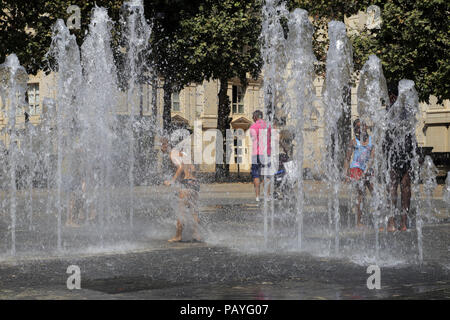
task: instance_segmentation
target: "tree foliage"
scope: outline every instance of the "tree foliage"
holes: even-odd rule
[[[181,32],[175,44],[180,48],[184,48],[184,56],[187,67],[192,73],[202,79],[210,80],[214,79],[220,82],[217,128],[222,132],[223,138],[230,125],[230,102],[227,93],[228,81],[234,78],[239,78],[243,86],[247,86],[247,73],[256,79],[260,74],[262,66],[262,60],[260,54],[259,38],[261,30],[261,0],[242,1],[234,0],[204,0],[199,4],[198,11],[195,15],[181,21]],[[216,177],[221,176],[228,173],[228,165],[216,165]],[[224,151],[226,146],[224,140]]]
[[[167,131],[172,130],[171,121],[171,96],[173,92],[179,91],[188,84],[192,82],[202,81],[202,76],[199,67],[195,68],[188,63],[187,59],[186,46],[183,40],[184,34],[181,27],[181,21],[188,19],[195,15],[201,2],[200,0],[185,1],[177,0],[152,0],[145,2],[145,12],[147,17],[153,20],[151,43],[151,53],[150,58],[154,73],[164,79],[163,128]]]
[[[313,38],[313,49],[318,61],[316,68],[317,75],[321,76],[325,76],[326,56],[329,44],[328,35],[328,22],[333,20],[344,21],[344,17],[348,17],[357,13],[362,10],[365,10],[371,0],[289,0],[288,5],[289,9],[300,8],[307,10],[312,20],[315,31]]]
[[[324,65],[328,43],[328,38],[323,36],[327,31],[327,23],[331,20],[344,20],[344,15],[348,17],[361,11],[365,11],[369,5],[377,5],[381,8],[382,29],[364,29],[358,34],[352,35],[355,70],[360,70],[370,54],[375,54],[382,60],[384,71],[389,87],[395,91],[399,80],[406,78],[415,81],[419,96],[421,101],[428,101],[430,95],[435,95],[439,101],[450,98],[449,86],[450,72],[449,44],[450,24],[450,3],[445,0],[377,0],[366,1],[348,0],[290,0],[290,8],[299,7],[308,10],[313,19],[316,30],[313,43],[315,52],[319,62],[317,70],[318,75],[324,75]]]
[[[391,90],[395,91],[398,83],[401,79],[410,79],[414,81],[421,101],[428,102],[430,95],[436,96],[439,102],[450,98],[450,37],[450,2],[443,0],[425,0],[421,1],[403,0],[373,2],[381,8],[382,28],[378,30],[363,30],[359,35],[355,35],[353,40],[357,66],[361,66],[370,54],[376,54],[382,61],[385,75]]]
[[[0,61],[3,61],[8,54],[15,53],[18,57],[20,62],[26,69],[28,73],[35,74],[40,70],[45,70],[47,66],[47,62],[45,56],[51,43],[52,27],[57,19],[62,19],[66,22],[73,13],[67,11],[70,5],[76,5],[80,8],[81,18],[81,28],[72,30],[72,33],[76,35],[78,44],[81,45],[87,30],[90,20],[91,12],[95,5],[107,8],[109,16],[116,22],[120,14],[120,10],[123,0],[99,0],[95,1],[83,0],[60,0],[56,1],[44,0],[2,0],[0,3]]]
[[[205,0],[199,7],[199,11],[194,17],[181,21],[183,36],[178,42],[178,46],[186,46],[189,50],[185,57],[190,66],[200,68],[202,76],[206,79],[230,79],[238,76],[245,85],[246,82],[246,74],[250,73],[254,78],[258,77],[262,64],[259,47],[259,37],[261,30],[261,24],[260,9],[261,1],[257,0],[248,1],[226,0]]]

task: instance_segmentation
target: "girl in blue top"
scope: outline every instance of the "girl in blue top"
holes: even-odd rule
[[[370,172],[371,159],[373,159],[374,149],[371,138],[367,132],[367,128],[365,124],[361,124],[359,119],[356,119],[353,124],[355,136],[348,150],[344,167],[344,171],[347,175],[346,181],[353,181],[355,182],[358,194],[357,209],[357,226],[362,227],[364,226],[361,221],[362,211],[362,202],[366,187],[372,192],[372,187],[369,180]],[[349,162],[351,167],[349,169]],[[351,164],[350,159],[352,159]]]

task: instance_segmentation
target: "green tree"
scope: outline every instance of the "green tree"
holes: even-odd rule
[[[110,16],[114,21],[118,20],[120,10],[123,0],[99,0],[95,1],[81,0],[35,0],[31,1],[25,0],[1,0],[0,5],[0,61],[3,61],[8,54],[15,53],[18,57],[20,62],[26,69],[28,73],[35,74],[40,70],[46,70],[47,66],[47,62],[45,56],[49,48],[51,42],[52,28],[57,19],[62,19],[66,22],[72,13],[66,11],[70,5],[76,5],[80,7],[81,23],[81,29],[71,31],[76,35],[79,45],[81,45],[90,21],[90,14],[95,5],[107,8]]]
[[[50,44],[50,39],[48,35],[51,34],[51,30],[52,20],[47,16],[42,16],[41,8],[44,1],[3,0],[0,3],[0,64],[4,61],[7,55],[14,53],[18,56],[19,60],[29,73],[36,73],[40,68],[42,64],[42,60]]]
[[[289,4],[290,8],[300,7],[308,11],[312,17],[316,30],[314,38],[314,49],[319,62],[317,70],[317,75],[324,75],[328,39],[322,35],[327,32],[327,23],[333,19],[343,21],[344,15],[348,17],[360,11],[365,11],[369,5],[378,5],[381,10],[382,25],[380,29],[369,30],[366,28],[359,33],[352,36],[355,70],[360,70],[370,54],[375,54],[382,60],[385,77],[391,90],[395,90],[399,80],[406,78],[414,81],[421,101],[428,101],[430,95],[435,95],[439,102],[450,97],[449,83],[450,73],[450,3],[445,0],[313,0],[291,0]]]
[[[145,12],[147,17],[152,19],[153,23],[152,31],[150,60],[153,67],[154,75],[158,75],[164,79],[163,92],[163,128],[166,132],[172,130],[171,119],[171,97],[173,92],[179,91],[188,84],[192,82],[202,81],[202,75],[198,66],[192,66],[187,59],[187,49],[183,36],[185,36],[181,27],[181,21],[191,18],[197,13],[201,0],[184,1],[178,0],[154,0],[145,2]]]
[[[178,46],[184,48],[187,69],[195,75],[200,75],[202,79],[211,79],[218,80],[220,85],[218,96],[218,120],[217,127],[221,132],[223,137],[226,137],[226,129],[230,128],[230,101],[227,93],[228,81],[236,77],[240,79],[243,86],[247,86],[247,76],[248,72],[255,79],[259,76],[262,66],[262,60],[260,54],[259,38],[261,30],[261,0],[246,1],[228,0],[204,0],[200,5],[197,13],[193,16],[180,21],[182,32],[176,42]],[[216,179],[229,175],[229,168],[226,164],[226,152],[224,152],[223,164],[216,164]],[[226,150],[226,139],[224,139],[222,150]]]
[[[344,21],[344,17],[348,17],[357,13],[362,10],[365,10],[372,1],[368,0],[289,0],[288,5],[289,9],[300,8],[307,10],[312,19],[315,30],[313,38],[313,49],[318,61],[316,68],[316,74],[320,76],[325,76],[326,56],[329,44],[328,35],[328,23],[333,20]]]
[[[392,91],[396,90],[398,83],[401,79],[410,79],[414,81],[421,101],[428,102],[430,95],[436,96],[439,102],[450,98],[450,37],[450,2],[443,0],[425,0],[421,1],[405,0],[393,0],[389,1],[372,1],[381,8],[381,14],[382,24],[381,29],[370,30],[364,29],[360,34],[353,36],[355,63],[359,70],[370,54],[376,54],[382,61],[384,71],[389,87]]]

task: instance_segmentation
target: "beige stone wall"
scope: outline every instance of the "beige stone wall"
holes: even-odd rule
[[[420,103],[421,115],[418,126],[417,134],[424,146],[429,147],[433,147],[432,152],[450,152],[450,133],[449,129],[450,121],[450,100],[444,100],[443,104],[438,104],[435,96],[430,96],[430,104]]]

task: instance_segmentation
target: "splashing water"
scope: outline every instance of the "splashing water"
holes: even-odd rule
[[[15,256],[16,250],[16,209],[17,203],[16,170],[18,151],[18,141],[16,123],[16,113],[25,105],[24,96],[27,84],[28,76],[24,68],[20,64],[16,55],[12,54],[7,57],[5,62],[0,65],[0,94],[8,115],[8,123],[7,127],[10,135],[9,143],[8,174],[10,178],[9,187],[9,207],[11,223],[11,254]]]
[[[351,46],[346,34],[346,28],[343,22],[336,21],[332,21],[328,24],[330,44],[327,54],[326,71],[326,75],[323,94],[323,100],[325,108],[324,115],[325,149],[323,162],[326,168],[325,173],[329,191],[328,210],[329,232],[332,232],[332,225],[334,222],[335,246],[335,254],[339,253],[339,234],[340,224],[339,201],[339,192],[341,188],[341,179],[342,171],[341,167],[344,160],[344,155],[347,149],[349,132],[345,132],[345,124],[350,120],[348,116],[350,113],[348,99],[350,92],[350,78],[353,71],[352,52]]]
[[[447,172],[447,175],[446,182],[443,194],[443,199],[450,207],[450,172]]]
[[[151,30],[150,26],[145,19],[142,0],[134,0],[129,2],[125,2],[122,7],[121,23],[123,28],[122,33],[122,42],[126,50],[126,54],[124,72],[126,76],[127,96],[126,102],[129,114],[128,129],[128,141],[130,160],[128,172],[129,186],[129,220],[130,226],[133,226],[134,208],[134,196],[133,187],[135,183],[135,128],[136,123],[135,116],[139,103],[136,97],[142,96],[142,86],[139,85],[142,81],[146,67],[146,56],[148,53],[148,45],[151,34]]]
[[[80,57],[80,53],[75,36],[70,34],[69,30],[61,19],[58,19],[53,29],[52,43],[48,55],[56,60],[57,65],[53,66],[53,71],[57,73],[57,95],[56,99],[57,109],[56,115],[57,141],[57,162],[56,177],[57,193],[56,197],[57,223],[57,250],[62,251],[62,238],[61,231],[62,217],[63,211],[68,211],[67,202],[71,200],[66,199],[67,193],[72,191],[74,187],[71,183],[75,183],[72,178],[77,175],[71,172],[74,157],[72,152],[74,144],[76,143],[75,137],[79,136],[79,125],[80,93],[82,82],[82,71]]]
[[[26,110],[27,105],[23,99],[27,86],[28,76],[15,55],[8,56],[6,62],[0,66],[1,84],[0,93],[7,111],[8,127],[11,142],[7,153],[8,159],[2,155],[1,160],[10,164],[8,172],[10,178],[8,203],[3,202],[2,206],[8,205],[10,213],[11,252],[16,255],[16,221],[27,224],[32,235],[21,234],[23,238],[19,242],[25,249],[20,252],[47,250],[55,245],[58,254],[87,242],[103,245],[106,240],[115,242],[127,236],[127,232],[121,227],[127,222],[132,225],[134,207],[135,167],[134,151],[135,147],[134,135],[137,127],[141,130],[145,121],[136,121],[135,112],[143,105],[139,98],[142,93],[142,84],[151,74],[145,63],[150,32],[150,27],[144,19],[142,1],[133,1],[124,3],[122,14],[122,42],[125,48],[122,74],[118,72],[113,55],[111,31],[113,24],[105,8],[95,6],[92,12],[89,29],[80,50],[75,38],[62,20],[58,20],[53,27],[52,41],[47,57],[55,79],[55,99],[45,98],[42,104],[42,112],[37,128],[27,121],[20,133],[15,116]],[[121,80],[125,82],[126,101],[130,115],[127,129],[120,128],[117,112],[121,94],[117,74],[122,76]],[[121,196],[124,183],[128,192],[128,220],[122,213],[125,206]],[[24,209],[24,218],[17,219],[17,200]],[[32,186],[37,183],[46,189],[34,191]],[[16,180],[18,185],[24,192],[16,190]],[[37,202],[32,199],[35,192]],[[67,217],[64,226],[63,217]]]
[[[373,145],[373,157],[369,162],[367,170],[372,170],[372,174],[370,175],[369,182],[373,189],[371,193],[370,211],[372,214],[376,236],[375,244],[376,248],[376,261],[379,257],[379,225],[383,219],[383,209],[388,200],[386,191],[388,187],[386,179],[376,179],[385,173],[387,169],[386,157],[381,150],[385,136],[386,126],[386,106],[389,101],[388,91],[385,78],[382,69],[381,60],[372,54],[361,70],[357,94],[358,101],[357,110],[360,118],[360,122],[373,130],[370,138]]]
[[[284,79],[286,63],[286,43],[283,29],[281,25],[281,19],[284,18],[289,14],[284,4],[276,5],[276,1],[268,0],[263,8],[263,19],[261,38],[263,44],[261,51],[264,63],[264,72],[266,79],[263,86],[264,94],[265,117],[268,119],[268,125],[272,128],[277,106],[283,105],[286,89]],[[264,217],[264,242],[267,247],[269,230],[268,221],[268,192],[270,184],[270,199],[273,199],[274,178],[271,174],[269,183],[264,183],[264,207],[263,211]],[[271,207],[271,228],[273,232],[274,226],[274,208],[272,200]],[[275,163],[272,155],[271,162],[275,166]],[[271,139],[273,147],[276,139]]]
[[[62,20],[58,20],[53,29],[52,43],[48,55],[56,80],[54,99],[45,99],[39,125],[24,124],[22,132],[15,116],[27,110],[23,99],[28,76],[13,54],[0,67],[0,93],[8,120],[7,129],[10,139],[8,147],[0,153],[1,168],[8,177],[2,183],[10,192],[1,205],[9,211],[11,242],[7,244],[14,256],[18,245],[47,251],[55,246],[59,252],[69,248],[79,252],[80,248],[118,248],[122,239],[147,226],[141,219],[140,210],[145,204],[136,194],[136,179],[142,166],[139,162],[138,137],[148,130],[162,134],[155,123],[146,123],[142,118],[143,83],[153,78],[152,69],[147,65],[151,25],[145,20],[142,1],[134,0],[123,4],[121,19],[121,54],[117,65],[111,47],[112,22],[104,8],[94,7],[88,32],[80,49]],[[415,133],[418,110],[418,100],[413,81],[400,80],[398,100],[390,107],[380,59],[372,54],[362,68],[357,91],[359,118],[369,129],[375,151],[369,180],[373,188],[368,208],[375,228],[375,246],[369,233],[351,233],[341,227],[341,215],[346,214],[345,199],[347,188],[341,183],[343,162],[351,134],[349,101],[351,76],[353,72],[352,51],[343,22],[333,21],[329,23],[330,46],[327,55],[326,74],[323,93],[324,146],[322,164],[327,189],[321,194],[308,194],[307,182],[303,175],[306,156],[305,131],[312,114],[318,112],[315,108],[314,66],[316,62],[312,44],[314,29],[305,10],[299,9],[289,12],[284,4],[274,0],[267,0],[263,8],[262,55],[264,62],[264,94],[265,114],[269,124],[288,131],[293,138],[293,160],[296,168],[293,186],[285,202],[264,201],[264,246],[280,249],[276,240],[281,238],[290,250],[311,251],[325,257],[333,250],[335,255],[348,256],[357,262],[363,250],[363,262],[378,262],[383,248],[391,261],[397,256],[389,252],[396,244],[382,242],[378,226],[390,221],[393,216],[405,215],[412,221],[415,213],[419,262],[423,260],[423,224],[432,220],[432,196],[436,183],[436,170],[430,158],[426,158],[420,170]],[[399,174],[409,173],[412,202],[397,210],[397,187],[400,182]],[[67,228],[61,223],[65,214],[90,221],[78,229]],[[33,180],[41,178],[43,186],[38,202],[33,201]],[[125,97],[126,115],[117,115],[121,97]],[[28,225],[30,239],[16,241],[16,236],[25,230]],[[450,178],[447,176],[447,188],[444,192],[444,200],[450,203]],[[326,202],[324,212],[307,207],[320,204],[322,199]],[[425,201],[419,201],[419,181],[423,182]],[[273,199],[274,182],[271,178],[271,195]],[[315,229],[325,230],[327,234],[317,234]],[[155,223],[155,218],[146,219],[151,224]],[[81,206],[78,214],[72,208]],[[27,172],[20,178],[18,172]],[[48,230],[57,231],[52,236]]]
[[[112,176],[113,142],[118,139],[114,130],[117,120],[115,116],[118,93],[116,71],[110,43],[112,23],[108,16],[105,8],[94,7],[88,34],[81,47],[82,59],[82,64],[84,72],[84,85],[82,94],[83,102],[83,107],[80,111],[80,122],[82,126],[80,137],[80,146],[84,146],[83,150],[78,150],[83,153],[83,162],[76,165],[81,166],[83,172],[91,172],[95,174],[82,177],[80,182],[84,188],[83,195],[86,200],[85,211],[84,215],[93,217],[94,212],[99,215],[101,241],[103,241],[105,219],[111,219],[111,213],[118,211],[111,208],[112,186]]]
[[[415,89],[413,81],[404,79],[399,82],[397,99],[386,114],[386,121],[387,125],[386,132],[385,150],[387,161],[387,184],[391,189],[388,208],[390,215],[389,219],[393,219],[393,215],[400,213],[403,225],[406,219],[411,219],[411,200],[414,200],[416,216],[416,227],[419,239],[421,240],[422,229],[422,219],[418,204],[419,188],[419,159],[417,149],[415,130],[417,121],[416,116],[418,112],[418,95]],[[400,188],[403,193],[401,209],[397,209],[397,187],[400,183]],[[419,251],[419,260],[422,261],[421,246],[421,241],[418,242]],[[408,196],[411,191],[412,197]],[[405,179],[402,184],[401,179]]]
[[[293,117],[292,122],[296,151],[294,157],[296,162],[297,176],[296,206],[297,232],[297,245],[300,250],[302,247],[304,216],[304,188],[303,177],[304,149],[304,118],[310,118],[312,111],[315,93],[314,80],[314,64],[316,60],[313,52],[312,43],[314,28],[309,20],[307,11],[300,9],[296,9],[290,14],[288,23],[289,33],[287,38],[290,67],[287,78],[288,87],[287,102],[287,113]]]

